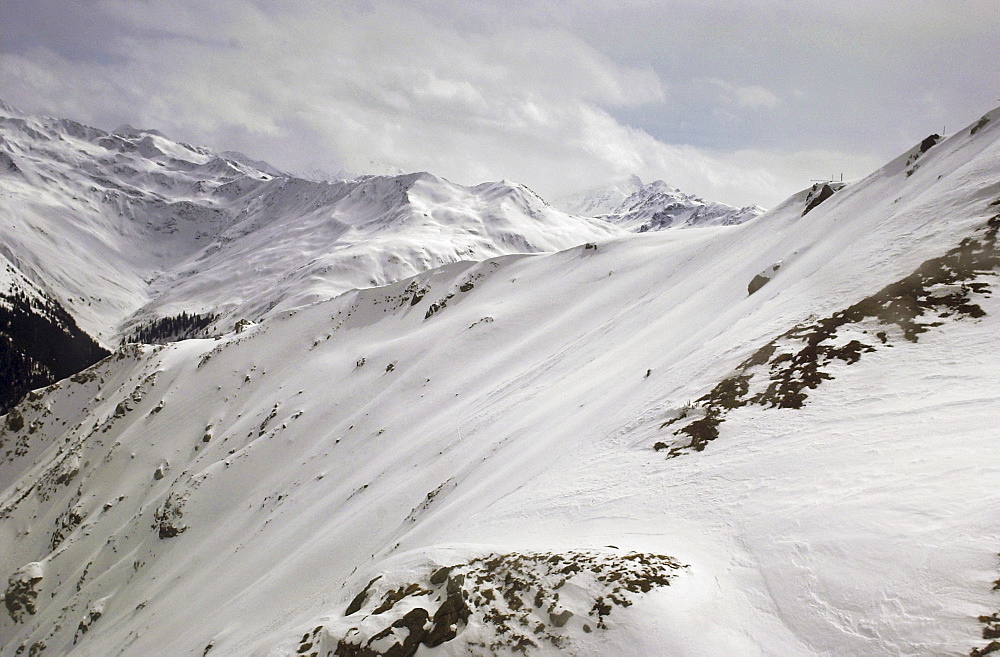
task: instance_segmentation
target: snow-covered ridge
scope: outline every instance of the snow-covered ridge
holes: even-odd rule
[[[239,332],[159,346],[130,345],[77,376],[34,393],[0,424],[0,577],[7,612],[0,615],[0,655],[208,655],[417,654],[640,655],[803,655],[966,654],[987,646],[998,605],[996,507],[1000,467],[995,458],[1000,360],[1000,186],[999,110],[957,134],[904,155],[804,212],[808,189],[757,220],[732,227],[660,232],[587,244],[549,254],[520,254],[448,264],[403,280],[272,314]],[[373,179],[369,188],[433,203],[434,180],[418,176],[392,184]]]
[[[634,174],[629,179],[563,198],[555,204],[569,212],[583,216],[597,217],[636,232],[643,232],[677,228],[738,225],[763,214],[765,210],[757,205],[739,208],[689,195],[661,180],[645,184]]]
[[[159,132],[124,126],[111,133],[69,120],[30,116],[4,105],[0,121],[0,216],[17,220],[0,222],[0,239],[20,270],[66,308],[88,332],[111,345],[144,323],[183,312],[220,315],[220,327],[239,317],[261,318],[271,311],[329,298],[352,288],[382,285],[458,260],[478,260],[502,254],[553,251],[621,234],[601,221],[570,216],[553,209],[525,187],[505,181],[464,188],[426,173],[386,177],[367,176],[351,181],[320,182],[295,178],[238,153],[221,153],[171,140]]]

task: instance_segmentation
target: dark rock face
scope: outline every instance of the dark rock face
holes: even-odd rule
[[[432,626],[422,641],[429,647],[435,647],[453,639],[457,636],[458,628],[466,624],[470,615],[470,611],[462,595],[457,591],[450,595],[434,614]]]
[[[925,138],[921,143],[919,147],[920,153],[924,153],[932,147],[937,144],[941,137],[935,133]]]
[[[314,653],[351,657],[410,657],[422,646],[433,648],[458,638],[475,615],[477,627],[487,628],[494,639],[470,640],[468,647],[475,654],[502,654],[509,650],[525,653],[544,644],[567,649],[567,626],[572,622],[585,632],[608,628],[607,621],[615,608],[631,606],[638,596],[669,584],[684,566],[667,556],[641,553],[607,553],[588,551],[560,553],[491,554],[465,563],[437,568],[414,581],[372,592],[375,577],[350,604],[346,616],[356,615],[358,624],[343,637],[317,631],[303,636],[298,654],[308,656]],[[571,611],[560,600],[560,589],[567,584],[588,587],[593,598]]]
[[[367,601],[369,593],[368,592],[371,587],[381,576],[372,579],[365,588],[365,589],[356,596],[349,605],[345,612],[345,616],[348,616],[360,610]]]
[[[770,281],[770,278],[757,274],[751,281],[748,285],[748,294],[751,295],[757,291]]]
[[[457,292],[453,290],[437,301],[430,304],[425,314],[424,319],[428,319],[432,316],[446,307],[449,301],[453,299],[458,292],[466,293],[475,288],[475,282],[483,277],[483,273],[474,274],[457,288]]]
[[[25,616],[33,615],[37,612],[36,601],[39,593],[38,586],[43,578],[39,570],[30,568],[25,572],[18,573],[10,577],[4,596],[6,610],[14,622],[22,622]]]
[[[978,620],[983,626],[981,634],[983,640],[990,642],[982,647],[972,649],[969,653],[970,657],[979,657],[1000,652],[1000,632],[1000,611],[985,615],[978,616]],[[1000,578],[992,583],[992,592],[1000,591]]]
[[[837,190],[833,188],[830,184],[823,184],[819,186],[814,186],[807,199],[805,207],[802,214],[804,216],[813,209],[833,195]]]
[[[187,530],[187,526],[182,524],[184,500],[170,493],[162,505],[155,510],[154,515],[154,522],[151,527],[157,531],[157,534],[160,539],[167,539],[176,537]]]
[[[663,422],[660,429],[675,426],[672,440],[655,442],[654,450],[667,450],[668,458],[704,449],[707,444],[719,437],[719,427],[730,410],[750,405],[772,408],[801,408],[812,390],[831,378],[830,365],[836,361],[850,365],[858,362],[864,354],[891,347],[894,339],[917,343],[920,335],[949,321],[982,317],[986,313],[976,302],[976,298],[993,294],[990,280],[1000,269],[1000,250],[997,243],[1000,221],[999,214],[942,256],[926,261],[911,274],[852,305],[825,318],[795,326],[759,349],[738,367],[736,373],[720,382],[710,391]],[[836,338],[844,328],[866,337],[839,344]],[[864,327],[873,325],[881,330],[869,331]]]
[[[940,141],[941,137],[937,134],[932,134],[924,139],[919,145],[918,149],[910,155],[906,162],[907,169],[906,176],[911,177],[921,165],[916,161],[926,152]]]
[[[770,281],[776,275],[783,265],[783,261],[778,261],[756,275],[751,281],[748,286],[748,295],[752,295]]]
[[[0,413],[6,413],[21,400],[29,390],[45,386],[79,372],[110,354],[77,326],[72,317],[57,303],[50,299],[30,299],[25,293],[19,291],[9,295],[0,295]]]

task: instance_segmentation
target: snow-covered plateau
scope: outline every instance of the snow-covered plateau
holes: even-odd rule
[[[151,131],[119,136],[16,114],[4,123],[0,203],[7,285],[56,302],[114,353],[77,374],[32,392],[0,421],[0,655],[380,656],[385,655],[981,655],[1000,648],[1000,466],[997,431],[1000,416],[1000,109],[954,135],[924,140],[873,174],[832,191],[803,190],[776,208],[740,225],[636,233],[553,210],[528,191],[509,182],[462,188],[425,174],[339,183],[304,182],[171,142]],[[181,313],[219,314],[202,338],[117,346],[140,319]],[[385,240],[381,258],[368,240],[353,253],[355,235]]]

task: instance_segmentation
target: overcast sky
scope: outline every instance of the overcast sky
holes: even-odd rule
[[[0,98],[28,112],[67,117],[110,130],[124,123],[160,130],[173,138],[223,150],[238,150],[287,170],[368,173],[426,170],[465,185],[504,178],[521,182],[549,198],[636,174],[647,180],[661,178],[689,192],[738,205],[757,203],[769,207],[821,176],[861,177],[932,132],[957,130],[1000,103],[1000,2],[996,0],[657,0],[509,0],[502,2],[462,0],[355,1],[314,0],[1,0],[0,5]]]

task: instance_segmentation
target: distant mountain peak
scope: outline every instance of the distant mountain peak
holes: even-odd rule
[[[634,174],[626,178],[556,199],[552,202],[553,206],[570,213],[582,216],[595,217],[613,212],[632,194],[643,187],[644,183],[638,176]]]
[[[0,109],[7,113],[19,115],[23,114],[21,110],[13,105],[4,100],[5,99],[0,98]]]
[[[153,135],[166,138],[166,135],[160,131],[155,129],[146,129],[136,128],[131,125],[126,123],[116,128],[112,133],[116,135],[128,137],[140,137],[144,135]]]
[[[284,176],[288,175],[279,169],[264,161],[252,158],[239,151],[227,150],[219,153],[219,155],[228,160],[236,162],[273,176]]]
[[[756,205],[740,208],[721,203],[705,200],[698,196],[686,193],[661,179],[645,183],[635,174],[625,179],[555,201],[555,205],[571,213],[603,219],[636,232],[643,232],[675,228],[703,226],[734,225],[742,223],[763,214],[764,209]]]

